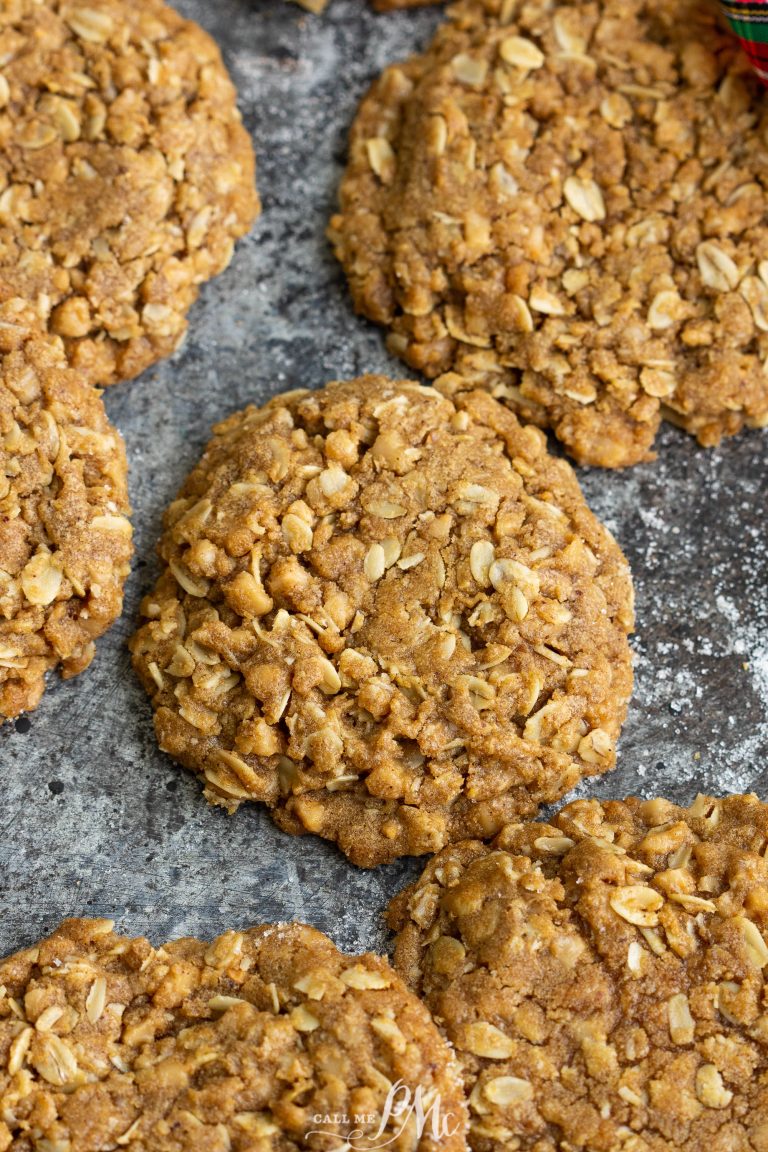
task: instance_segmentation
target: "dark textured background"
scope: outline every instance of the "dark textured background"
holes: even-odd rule
[[[361,0],[333,0],[324,18],[309,17],[283,0],[178,0],[179,8],[209,29],[224,48],[258,152],[264,214],[222,278],[206,288],[193,313],[187,343],[173,360],[107,394],[107,407],[128,443],[137,552],[123,619],[101,643],[91,670],[65,685],[53,679],[38,711],[0,732],[0,955],[30,942],[68,915],[113,915],[125,932],[148,934],[157,942],[185,932],[208,936],[229,927],[294,916],[316,925],[349,949],[386,946],[380,913],[390,895],[420,867],[412,860],[367,874],[350,866],[332,846],[314,838],[293,839],[277,831],[263,811],[251,806],[232,818],[205,805],[196,782],[156,749],[148,702],[131,672],[125,644],[154,573],[154,553],[162,512],[202,448],[213,422],[242,405],[290,387],[309,386],[368,370],[400,372],[384,351],[380,332],[355,318],[323,235],[343,161],[346,133],[356,102],[380,67],[424,44],[440,15],[434,11],[375,17]],[[584,472],[581,477],[591,505],[616,533],[632,564],[638,592],[637,687],[615,774],[587,786],[599,795],[662,794],[688,802],[698,790],[755,790],[768,798],[768,582],[768,434],[750,434],[705,453],[683,434],[668,428],[659,439],[660,461],[625,473]]]

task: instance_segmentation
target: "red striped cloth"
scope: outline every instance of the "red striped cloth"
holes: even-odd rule
[[[721,5],[731,27],[741,43],[759,78],[768,86],[768,0],[721,0]]]

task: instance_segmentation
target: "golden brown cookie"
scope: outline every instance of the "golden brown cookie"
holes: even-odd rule
[[[319,931],[294,923],[227,932],[209,944],[188,938],[154,949],[146,938],[132,939],[113,934],[111,920],[68,920],[44,941],[0,963],[0,1149],[81,1152],[126,1148],[130,1152],[282,1152],[300,1148],[333,1151],[356,1129],[356,1152],[379,1146],[398,1152],[461,1152],[465,1148],[466,1108],[454,1056],[424,1009],[382,957],[344,955]],[[417,1099],[428,1115],[419,1126]],[[397,1115],[391,1106],[407,1102],[411,1105]]]
[[[125,450],[118,432],[109,423],[99,394],[68,366],[61,340],[42,331],[38,315],[21,299],[0,303],[0,721],[38,705],[47,672],[59,665],[65,678],[85,670],[94,656],[94,642],[121,614],[124,581],[128,575],[132,551]]]
[[[0,79],[0,300],[21,296],[43,309],[50,331],[62,337],[71,362],[94,383],[107,384],[134,376],[175,349],[186,330],[186,315],[202,282],[222,271],[231,259],[234,242],[248,230],[258,209],[252,148],[235,103],[235,92],[212,38],[158,0],[7,0],[0,8],[3,69]]]
[[[565,807],[550,824],[510,824],[490,847],[472,841],[444,850],[430,862],[419,881],[392,902],[389,922],[399,932],[395,963],[434,1014],[461,1059],[471,1110],[470,1145],[476,1151],[589,1149],[593,1152],[762,1151],[768,1147],[768,1018],[765,1014],[768,917],[768,807],[753,796],[733,796],[720,800],[700,795],[689,810],[664,800],[613,802],[579,801]]]
[[[360,312],[390,329],[389,349],[451,391],[482,386],[528,419],[552,429],[579,463],[617,467],[648,459],[662,414],[712,446],[724,435],[768,424],[768,234],[768,162],[763,142],[768,125],[768,102],[734,39],[718,25],[716,6],[689,0],[606,0],[595,3],[515,3],[510,0],[462,0],[424,54],[385,71],[364,100],[352,130],[349,162],[330,234]]]
[[[160,582],[142,604],[144,622],[132,642],[135,666],[152,698],[160,746],[203,778],[208,799],[233,811],[245,800],[266,801],[280,827],[292,833],[313,832],[335,841],[355,863],[368,867],[398,856],[435,851],[452,839],[494,835],[506,821],[560,796],[582,777],[611,769],[633,679],[627,635],[632,626],[632,586],[626,562],[614,540],[588,510],[571,467],[547,454],[543,433],[527,427],[483,391],[446,399],[433,389],[371,376],[277,397],[262,409],[250,408],[223,422],[166,516]]]

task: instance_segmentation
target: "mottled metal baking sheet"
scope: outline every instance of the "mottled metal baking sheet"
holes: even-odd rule
[[[137,551],[124,617],[103,641],[90,671],[66,685],[53,679],[38,711],[0,731],[0,955],[32,941],[67,915],[111,915],[129,933],[147,933],[157,942],[181,934],[211,935],[228,927],[295,917],[327,930],[346,949],[387,946],[380,913],[391,895],[420,868],[413,860],[368,873],[351,867],[333,846],[312,837],[293,839],[275,829],[264,812],[251,806],[231,818],[203,802],[198,783],[156,749],[147,699],[131,672],[125,642],[135,622],[138,601],[151,585],[161,515],[206,441],[212,423],[239,407],[282,390],[371,371],[402,372],[385,352],[380,332],[355,317],[324,235],[343,161],[346,133],[357,101],[380,68],[425,44],[440,16],[435,10],[374,17],[362,0],[333,0],[324,18],[313,18],[283,0],[178,0],[179,9],[208,28],[220,43],[239,88],[244,118],[256,141],[264,214],[225,275],[205,290],[192,315],[189,338],[174,359],[106,396],[109,412],[128,442]],[[630,558],[637,584],[637,688],[615,773],[580,789],[580,795],[660,794],[688,802],[698,790],[754,790],[768,799],[768,433],[751,433],[707,453],[671,427],[659,438],[659,461],[623,474],[584,470],[581,479],[592,506],[614,531]]]

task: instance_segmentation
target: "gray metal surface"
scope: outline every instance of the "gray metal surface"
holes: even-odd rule
[[[264,812],[250,806],[231,818],[205,805],[196,781],[156,750],[148,702],[130,669],[125,643],[154,575],[154,549],[162,513],[207,439],[212,422],[241,406],[292,386],[311,386],[366,370],[402,371],[384,352],[380,333],[355,317],[323,235],[343,160],[345,134],[357,100],[380,67],[423,44],[440,16],[434,10],[375,18],[361,0],[333,0],[324,19],[311,18],[282,0],[178,0],[179,8],[212,31],[222,46],[239,88],[245,119],[256,140],[264,214],[225,275],[205,290],[191,317],[190,336],[179,354],[138,381],[109,391],[106,406],[128,442],[137,552],[123,619],[101,643],[90,671],[65,685],[54,678],[37,712],[0,732],[0,955],[32,941],[67,915],[113,915],[126,932],[148,934],[157,942],[185,932],[208,936],[228,927],[294,916],[320,927],[349,949],[387,945],[380,915],[388,897],[420,869],[413,860],[368,873],[352,868],[333,847],[313,837],[293,839],[277,831]],[[768,434],[748,435],[705,453],[683,434],[668,428],[659,440],[660,461],[625,473],[585,472],[581,477],[591,504],[617,535],[632,563],[637,585],[637,688],[615,773],[579,790],[605,796],[635,793],[690,800],[698,790],[755,790],[768,798]]]

